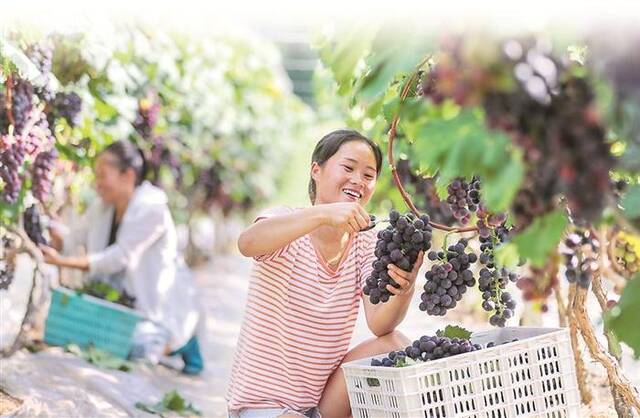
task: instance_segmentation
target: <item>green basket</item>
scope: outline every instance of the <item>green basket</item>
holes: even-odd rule
[[[136,325],[143,317],[135,311],[126,307],[85,294],[80,294],[72,290],[64,288],[57,288],[52,290],[52,299],[45,326],[45,340],[48,344],[64,346],[71,343],[84,347],[91,345],[111,353],[119,358],[126,358],[131,350],[133,332]]]

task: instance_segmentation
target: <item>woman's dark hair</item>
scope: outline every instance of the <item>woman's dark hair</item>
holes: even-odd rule
[[[134,170],[136,177],[135,185],[137,186],[141,184],[145,177],[146,169],[146,163],[143,151],[127,140],[119,140],[112,143],[102,150],[100,154],[108,153],[114,156],[116,167],[122,172],[123,172],[130,168]]]
[[[361,141],[367,144],[373,151],[376,161],[376,175],[380,174],[382,163],[382,153],[378,145],[373,141],[354,130],[342,129],[331,132],[323,137],[317,144],[313,152],[311,162],[315,162],[321,166],[338,151],[341,146],[346,143],[352,141]],[[312,204],[315,202],[316,194],[316,185],[314,179],[310,178],[308,189],[309,196]]]

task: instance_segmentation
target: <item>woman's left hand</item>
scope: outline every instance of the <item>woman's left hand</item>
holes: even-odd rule
[[[396,288],[389,284],[386,288],[391,293],[395,295],[404,295],[412,292],[418,272],[423,262],[424,253],[422,250],[418,255],[412,271],[408,272],[391,263],[387,266],[389,275],[401,288]]]
[[[43,254],[44,262],[48,264],[61,265],[62,257],[57,250],[52,247],[40,244],[39,247]]]

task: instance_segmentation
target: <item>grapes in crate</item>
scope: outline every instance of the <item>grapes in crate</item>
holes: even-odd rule
[[[381,359],[375,358],[371,360],[371,366],[392,367],[402,367],[414,364],[417,362],[425,362],[449,357],[479,350],[483,348],[481,345],[473,343],[469,340],[461,338],[454,338],[435,336],[422,336],[420,339],[413,341],[412,345],[408,346],[403,350],[394,351],[390,352],[387,356]]]
[[[412,212],[402,216],[398,211],[392,210],[389,215],[390,225],[378,232],[378,239],[375,251],[376,260],[372,264],[373,270],[365,285],[363,290],[373,304],[387,302],[392,295],[387,288],[387,284],[399,289],[399,285],[388,274],[387,265],[393,264],[405,271],[411,271],[418,257],[419,252],[428,250],[431,246],[432,229],[429,224],[430,218],[425,213],[418,218]]]

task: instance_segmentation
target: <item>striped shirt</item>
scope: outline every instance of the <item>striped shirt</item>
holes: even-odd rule
[[[330,268],[312,243],[309,235],[305,235],[276,251],[256,258],[250,284],[244,318],[236,350],[227,397],[229,409],[283,407],[299,410],[317,406],[328,378],[339,365],[347,352],[357,316],[364,281],[371,272],[377,233],[372,230],[352,235],[336,269]],[[261,214],[257,219],[293,212],[292,208],[278,207]]]

